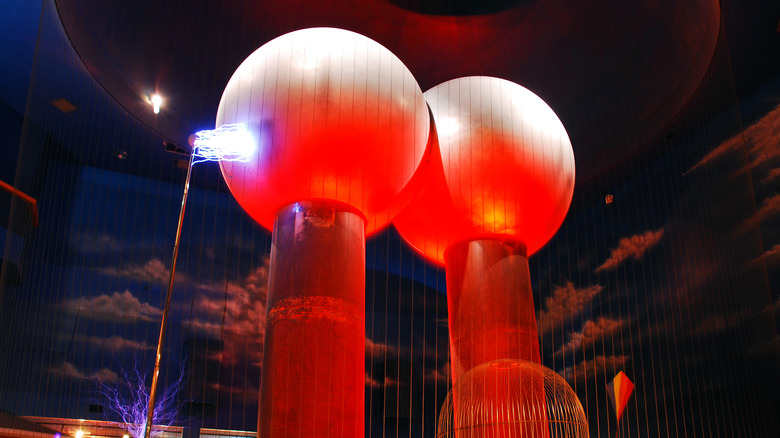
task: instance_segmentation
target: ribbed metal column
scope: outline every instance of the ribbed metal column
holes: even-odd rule
[[[525,246],[515,243],[489,239],[457,243],[448,248],[445,254],[453,383],[464,372],[484,363],[499,359],[521,359],[540,363],[539,346],[530,276]]]
[[[455,433],[457,437],[506,438],[521,436],[539,438],[549,437],[543,380],[531,378],[522,389],[522,395],[508,394],[506,385],[492,368],[481,369],[482,375],[469,377],[479,382],[477,386],[471,382],[465,386],[457,384],[461,376],[481,365],[501,359],[517,359],[541,363],[530,275],[526,247],[516,242],[493,239],[483,239],[457,243],[449,247],[445,253],[450,339],[451,368],[454,391],[453,396],[454,422],[469,426]],[[534,406],[538,410],[533,416],[539,421],[530,423],[515,421],[518,417],[516,410]],[[466,391],[470,395],[465,396],[459,392]],[[475,410],[474,402],[480,407]]]
[[[364,433],[365,253],[365,220],[354,208],[332,201],[311,201],[292,204],[281,209],[275,219],[271,256],[259,414],[258,436],[262,438],[323,437],[362,438]]]

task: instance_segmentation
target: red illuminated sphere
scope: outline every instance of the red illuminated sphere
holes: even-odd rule
[[[232,193],[244,209],[265,228],[272,229],[275,215],[280,208],[298,201],[329,200],[351,205],[366,217],[366,232],[370,233],[388,223],[398,195],[412,177],[424,154],[429,132],[429,114],[421,91],[415,79],[402,62],[387,49],[367,37],[345,30],[329,28],[311,28],[288,33],[269,42],[250,55],[238,68],[228,83],[219,104],[216,125],[244,123],[257,146],[245,162],[221,162],[222,173]]]
[[[444,265],[444,251],[455,242],[485,238],[509,239],[525,244],[528,256],[541,248],[554,234],[564,219],[572,198],[575,176],[575,168],[573,150],[564,126],[549,106],[532,92],[515,83],[493,77],[467,77],[444,82],[423,94],[432,112],[438,138],[438,149],[434,141],[421,191],[393,222],[401,234],[416,250],[432,261]]]

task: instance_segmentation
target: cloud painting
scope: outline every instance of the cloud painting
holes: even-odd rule
[[[648,230],[644,233],[625,238],[620,239],[618,247],[612,249],[610,255],[606,261],[595,270],[596,273],[615,269],[627,259],[632,258],[639,261],[646,251],[658,244],[664,233],[664,229],[659,229],[655,231]]]
[[[566,355],[586,349],[596,342],[611,341],[611,337],[619,332],[622,328],[626,326],[626,320],[618,318],[599,317],[596,321],[590,320],[586,321],[581,331],[570,333],[568,337],[568,341],[555,351],[555,355]]]
[[[50,373],[54,375],[81,380],[93,380],[105,384],[114,384],[122,382],[116,372],[103,368],[91,374],[87,374],[79,370],[76,366],[69,362],[63,362],[58,366],[50,368]]]
[[[604,289],[599,285],[595,285],[580,289],[575,287],[573,283],[567,282],[564,286],[560,286],[554,289],[551,296],[544,299],[544,306],[537,316],[537,326],[539,334],[543,335],[557,329],[560,330],[565,324],[588,308],[593,299]]]
[[[92,297],[85,297],[69,300],[65,302],[65,306],[80,312],[85,312],[95,317],[109,318],[114,319],[119,316],[125,322],[146,321],[159,321],[162,315],[162,310],[146,302],[142,302],[128,290],[121,292],[116,291],[111,294],[102,294]]]

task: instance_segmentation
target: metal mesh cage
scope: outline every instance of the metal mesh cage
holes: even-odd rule
[[[537,438],[588,437],[587,419],[581,404],[573,390],[559,374],[539,364],[523,360],[503,359],[481,365],[463,374],[447,395],[440,413],[437,432],[437,438],[487,438],[532,437]]]

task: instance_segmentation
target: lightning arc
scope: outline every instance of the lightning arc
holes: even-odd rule
[[[148,416],[149,392],[145,383],[148,373],[143,373],[136,365],[131,373],[124,372],[124,382],[129,388],[129,392],[125,390],[119,385],[112,387],[100,382],[100,392],[108,401],[108,408],[125,423],[129,435],[134,438],[140,438],[144,436]],[[155,429],[152,436],[158,435],[177,420],[177,409],[175,401],[180,389],[184,374],[183,369],[176,380],[170,383],[155,404],[153,416],[153,422]]]
[[[196,133],[192,151],[193,157],[192,165],[202,162],[211,161],[230,161],[247,162],[249,157],[255,148],[255,144],[254,140],[244,124],[226,124],[212,130],[203,130]]]

